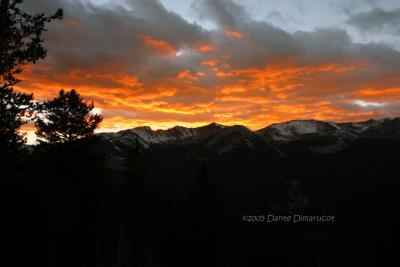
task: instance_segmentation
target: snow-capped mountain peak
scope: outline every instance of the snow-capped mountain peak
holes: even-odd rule
[[[273,124],[261,130],[257,131],[258,134],[270,140],[281,141],[289,141],[297,139],[304,135],[321,134],[321,133],[334,134],[342,130],[337,124],[330,122],[321,121],[313,120],[294,120],[289,122],[279,123]]]

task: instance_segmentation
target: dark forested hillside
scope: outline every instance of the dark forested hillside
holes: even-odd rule
[[[22,266],[22,262],[47,266],[250,266],[258,263],[273,266],[377,266],[395,256],[395,245],[398,239],[399,207],[399,188],[398,169],[400,148],[397,119],[383,122],[384,128],[376,127],[377,137],[370,134],[350,138],[320,131],[299,135],[292,139],[274,141],[241,127],[208,126],[199,130],[202,134],[173,141],[155,142],[149,145],[139,142],[138,137],[117,142],[119,137],[107,138],[101,136],[88,142],[77,141],[48,150],[36,149],[26,153],[12,165],[2,166],[1,204],[6,224],[5,228],[10,241],[8,247],[17,254],[8,254],[15,264],[7,266]],[[273,222],[269,221],[270,215],[293,216],[299,215],[316,216],[334,216],[336,220],[328,222]],[[332,151],[320,149],[337,142],[342,137],[341,147]],[[384,134],[387,128],[392,135]]]

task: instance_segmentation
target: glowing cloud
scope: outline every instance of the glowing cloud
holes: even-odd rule
[[[368,102],[361,100],[355,100],[355,104],[364,108],[371,108],[369,107],[375,108],[379,108],[384,107],[388,104],[386,103],[369,102]]]
[[[155,39],[149,36],[145,35],[144,35],[140,37],[142,37],[144,45],[149,48],[154,50],[162,54],[169,54],[176,53],[176,49],[170,44],[164,40]]]
[[[232,29],[225,29],[224,32],[225,35],[232,38],[240,38],[242,37],[242,33],[238,31],[236,31]]]

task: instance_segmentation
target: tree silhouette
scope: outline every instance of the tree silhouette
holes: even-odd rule
[[[54,15],[48,16],[42,13],[33,15],[26,13],[18,7],[23,1],[21,0],[0,0],[0,70],[1,88],[12,86],[20,81],[14,76],[22,72],[21,66],[30,63],[35,63],[37,60],[45,58],[47,50],[42,46],[43,40],[41,36],[45,30],[45,24],[55,19],[62,19],[64,13],[59,8]]]
[[[27,94],[12,92],[14,91],[10,88],[7,87],[0,89],[0,151],[2,151],[4,156],[14,152],[24,143],[24,139],[23,135],[18,132],[21,126],[27,121],[27,117],[31,114],[32,100],[33,96]]]
[[[39,143],[46,144],[60,144],[67,143],[86,138],[94,135],[94,131],[99,125],[103,118],[101,115],[95,114],[93,112],[94,106],[93,102],[89,103],[82,98],[77,91],[74,89],[68,92],[61,90],[58,96],[52,100],[46,101],[40,106],[40,113],[36,122],[37,132]]]
[[[99,175],[98,171],[103,160],[100,156],[95,154],[92,149],[95,141],[94,131],[102,120],[102,116],[93,113],[94,106],[93,102],[88,102],[83,99],[76,90],[67,91],[61,90],[55,98],[44,102],[37,105],[36,133],[40,145],[35,148],[34,155],[40,162],[41,168],[40,177],[45,185],[52,184],[56,186],[47,192],[48,203],[50,212],[48,214],[48,228],[54,231],[48,233],[49,246],[48,260],[51,266],[77,266],[79,261],[79,266],[94,266],[93,262],[95,253],[93,244],[97,241],[94,231],[97,210],[97,191]],[[69,247],[73,240],[79,240],[73,248]],[[56,221],[60,216],[64,218],[62,222]]]
[[[8,157],[9,152],[17,151],[20,145],[24,143],[23,135],[18,132],[21,126],[27,122],[27,117],[33,113],[27,112],[33,98],[33,94],[27,94],[14,92],[12,86],[20,82],[15,76],[22,72],[22,65],[30,63],[35,63],[37,60],[42,59],[46,56],[46,49],[42,46],[43,40],[41,36],[45,30],[45,24],[53,20],[62,18],[62,10],[58,10],[53,16],[47,16],[40,14],[31,15],[21,10],[18,6],[24,1],[20,0],[0,0],[0,151],[3,156]]]

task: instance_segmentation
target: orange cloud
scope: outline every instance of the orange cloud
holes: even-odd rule
[[[236,124],[243,124],[253,129],[261,128],[271,123],[294,119],[318,119],[339,121],[360,120],[379,115],[379,111],[345,108],[354,99],[363,99],[371,101],[400,99],[400,87],[380,89],[386,81],[374,81],[374,88],[367,82],[364,88],[346,92],[335,86],[334,79],[347,79],[350,85],[353,81],[353,73],[367,66],[361,62],[324,63],[306,66],[298,66],[292,62],[279,61],[273,62],[264,67],[243,69],[232,69],[220,59],[208,59],[200,62],[200,66],[213,70],[216,79],[223,83],[213,88],[203,84],[201,80],[206,76],[204,71],[192,71],[184,69],[173,77],[157,78],[157,82],[150,88],[139,77],[126,73],[102,73],[94,69],[86,73],[74,69],[61,75],[44,66],[29,66],[24,73],[24,81],[17,89],[29,92],[33,90],[37,99],[49,98],[57,94],[59,89],[77,88],[85,98],[94,99],[97,107],[101,108],[105,117],[101,131],[127,128],[143,125],[149,125],[155,128],[165,128],[175,125],[198,126],[213,121],[229,125]],[[325,96],[332,95],[339,96],[345,94],[342,100],[322,100]],[[225,71],[218,70],[219,64]],[[110,81],[112,87],[106,87]],[[37,75],[38,71],[45,74]],[[358,84],[356,89],[363,85]]]
[[[211,67],[215,67],[218,62],[218,60],[216,59],[208,59],[210,60],[205,60],[201,62],[202,65]]]
[[[198,48],[198,52],[199,51],[202,53],[208,53],[213,51],[216,49],[213,46],[209,45],[202,45]]]
[[[175,49],[171,44],[170,45],[167,41],[159,39],[155,39],[150,36],[146,35],[142,35],[143,44],[147,47],[154,50],[159,53],[168,55],[169,54],[176,53],[177,51],[176,47]]]
[[[242,33],[238,31],[236,31],[232,29],[225,29],[224,32],[225,35],[232,38],[238,38],[238,39],[242,38]]]
[[[370,88],[368,88],[356,91],[351,94],[355,97],[364,97],[377,99],[376,98],[382,99],[381,98],[387,99],[400,98],[400,87],[398,88],[374,89]]]
[[[198,78],[194,75],[188,70],[184,70],[182,71],[178,74],[178,78],[181,79],[197,80]],[[201,76],[200,74],[199,76]]]
[[[362,62],[352,61],[337,63],[327,63],[304,66],[299,66],[293,61],[280,60],[272,61],[265,67],[241,69],[233,69],[221,59],[206,59],[199,62],[199,71],[184,69],[173,76],[155,77],[151,87],[137,76],[126,73],[107,73],[94,69],[84,72],[77,70],[71,70],[63,74],[54,73],[48,67],[40,65],[28,67],[24,73],[24,82],[19,85],[18,89],[28,92],[33,90],[37,99],[51,98],[62,88],[77,88],[84,97],[95,100],[95,105],[103,110],[105,118],[102,129],[130,127],[147,124],[157,128],[176,124],[196,126],[212,121],[228,124],[242,123],[253,129],[260,128],[270,123],[294,119],[325,119],[338,121],[357,120],[379,115],[379,111],[346,108],[351,99],[365,99],[369,101],[378,101],[397,98],[400,92],[399,87],[381,89],[386,82],[375,80],[371,89],[371,83],[355,84],[353,90],[336,87],[336,80],[348,82],[349,87],[353,83],[354,73],[369,66]],[[213,87],[203,83],[210,79],[207,69],[211,69],[217,82]],[[331,95],[335,97],[335,101],[322,100]],[[343,95],[343,100],[337,97]]]

